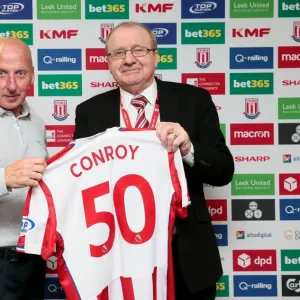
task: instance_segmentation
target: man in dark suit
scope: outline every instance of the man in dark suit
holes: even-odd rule
[[[76,109],[76,127],[74,135],[74,139],[90,136],[115,126],[130,126],[135,124],[139,127],[156,127],[157,135],[169,151],[175,151],[179,148],[183,161],[192,205],[188,208],[188,219],[178,219],[176,223],[176,232],[173,238],[173,257],[175,273],[176,300],[210,300],[215,299],[216,289],[216,283],[222,275],[222,267],[213,228],[205,201],[203,190],[203,183],[215,186],[222,186],[228,184],[232,179],[234,168],[233,159],[226,145],[221,131],[216,109],[210,95],[206,90],[184,84],[161,81],[154,78],[155,69],[158,63],[157,43],[151,31],[142,24],[133,22],[124,22],[115,27],[107,39],[106,47],[110,72],[118,83],[119,88],[93,97],[79,105]],[[142,106],[135,105],[133,99],[137,100]],[[159,108],[159,116],[157,112],[154,107]]]

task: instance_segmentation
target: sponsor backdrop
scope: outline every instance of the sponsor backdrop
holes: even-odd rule
[[[76,105],[94,95],[116,87],[116,83],[110,75],[105,54],[105,42],[108,34],[116,24],[124,20],[134,20],[145,23],[158,38],[159,62],[156,75],[164,80],[181,82],[204,88],[211,93],[219,114],[222,130],[235,159],[236,173],[231,184],[221,188],[206,186],[207,205],[212,218],[224,268],[224,275],[217,284],[218,298],[242,299],[292,299],[300,296],[300,129],[300,0],[130,0],[15,0],[0,0],[0,37],[19,37],[31,47],[36,68],[36,80],[29,93],[28,101],[46,122],[49,153],[54,154],[72,140]],[[48,262],[48,271],[45,289],[47,299],[64,299],[64,294],[55,275],[57,260],[54,254]]]

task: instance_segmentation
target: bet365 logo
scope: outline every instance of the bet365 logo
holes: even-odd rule
[[[129,0],[100,0],[102,1],[96,0],[86,0],[86,19],[129,19]]]
[[[82,79],[81,75],[79,75],[71,74],[73,75],[66,74],[62,75],[38,75],[38,95],[41,96],[82,96]]]
[[[230,73],[230,94],[273,94],[273,73]]]
[[[33,28],[32,24],[11,24],[8,23],[4,24],[0,24],[0,38],[9,37],[17,38],[23,40],[26,44],[31,45],[33,45]]]
[[[182,44],[225,44],[225,23],[223,22],[198,23],[194,22],[195,23],[181,23],[181,36]]]
[[[165,69],[177,69],[177,49],[175,48],[159,48],[158,51],[159,55],[158,60],[159,62],[157,68],[158,70]]]
[[[229,297],[229,279],[228,275],[223,275],[220,279],[216,284],[216,296],[219,297]]]

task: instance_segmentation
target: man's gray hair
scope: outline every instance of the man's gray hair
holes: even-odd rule
[[[125,27],[136,27],[134,26],[140,27],[146,30],[151,40],[151,48],[153,49],[157,49],[157,41],[152,31],[145,25],[141,23],[133,21],[126,21],[117,25],[110,33],[107,38],[106,43],[106,52],[108,55],[108,43],[111,36],[118,28]]]

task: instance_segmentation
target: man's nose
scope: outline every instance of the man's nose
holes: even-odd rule
[[[135,55],[134,57],[131,51],[127,51],[125,54],[124,61],[124,63],[129,64],[133,64],[137,61],[135,57]]]
[[[8,78],[7,83],[7,87],[10,92],[14,92],[17,88],[17,86],[16,79],[14,75],[9,75]]]

